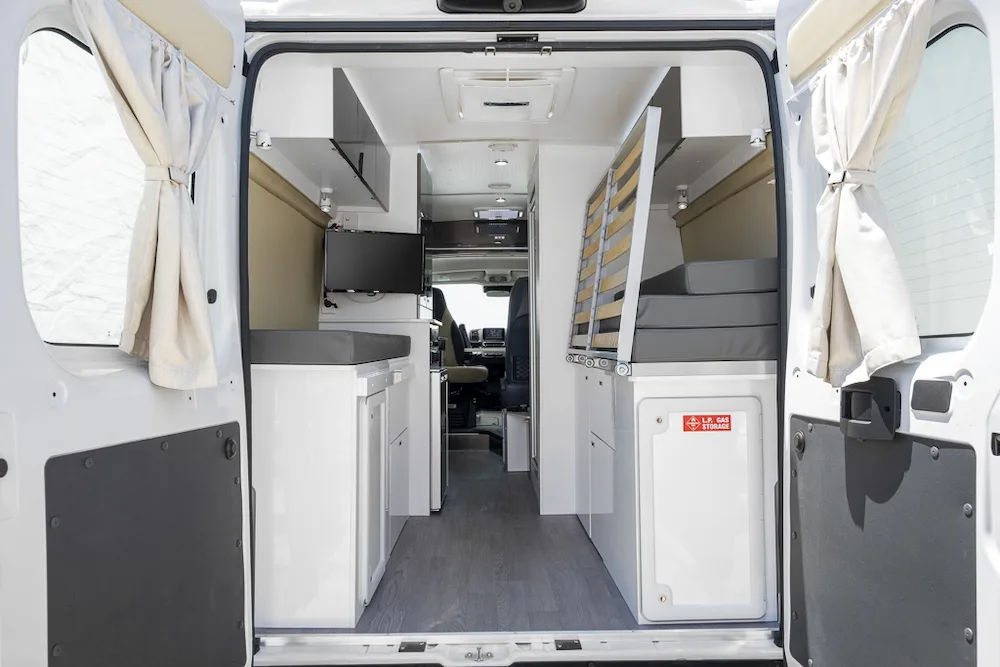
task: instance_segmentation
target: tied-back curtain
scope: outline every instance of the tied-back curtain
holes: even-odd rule
[[[131,355],[148,359],[150,381],[160,386],[176,389],[192,389],[216,386],[218,377],[205,289],[200,265],[196,221],[188,187],[190,174],[196,169],[207,148],[213,127],[220,93],[218,86],[179,51],[115,0],[72,0],[74,13],[90,47],[103,72],[127,134],[147,167],[145,188],[135,223],[129,261],[124,328],[119,348]]]
[[[878,193],[875,173],[916,81],[932,23],[933,0],[900,0],[863,33],[847,44],[821,69],[812,82],[812,130],[817,159],[830,174],[829,183],[817,206],[819,260],[812,314],[808,371],[836,386],[866,381],[877,369],[921,355],[921,344],[905,280],[885,229],[891,222]]]

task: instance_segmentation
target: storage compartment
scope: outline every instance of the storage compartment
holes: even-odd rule
[[[641,514],[641,609],[644,617],[652,621],[742,619],[760,619],[766,609],[765,580],[761,408],[757,398],[649,398],[640,403],[638,413],[640,504],[647,510]]]

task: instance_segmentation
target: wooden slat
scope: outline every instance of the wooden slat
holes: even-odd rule
[[[598,218],[587,227],[585,231],[585,238],[588,238],[598,231],[603,223],[603,216]]]
[[[627,278],[628,269],[627,267],[620,270],[614,274],[601,280],[599,285],[598,292],[602,293],[620,286],[625,283]]]
[[[631,205],[617,216],[614,220],[608,227],[604,238],[610,238],[633,220],[635,216],[636,206],[637,202],[633,201]]]
[[[610,349],[616,349],[618,345],[618,340],[619,336],[618,332],[611,332],[607,333],[600,333],[593,336],[593,348]]]
[[[585,348],[587,344],[587,340],[588,336],[585,334],[580,334],[572,337],[571,342],[571,346],[581,348]]]
[[[602,261],[602,265],[607,265],[624,254],[629,251],[632,238],[632,234],[630,233],[621,241],[616,245],[610,249],[605,251]]]
[[[580,281],[585,280],[595,274],[599,265],[595,262],[590,265],[582,270],[580,274]]]
[[[585,248],[583,252],[583,259],[587,259],[595,254],[599,248],[600,244],[600,240],[597,240]]]
[[[629,180],[618,191],[612,198],[610,208],[615,209],[631,195],[637,188],[640,172],[637,170]]]
[[[644,141],[644,137],[640,135],[633,149],[620,166],[615,170],[613,179],[616,183],[622,178],[641,156]]]
[[[594,291],[593,286],[581,290],[578,294],[577,299],[577,303],[582,303],[593,297]]]
[[[578,324],[589,323],[590,315],[590,311],[586,311],[577,313],[574,319],[574,324]]]
[[[597,199],[591,202],[588,211],[588,217],[594,214],[600,207],[604,202],[608,193],[605,187],[601,191]]]
[[[620,299],[620,300],[598,307],[596,313],[595,320],[603,320],[621,316],[625,299]]]

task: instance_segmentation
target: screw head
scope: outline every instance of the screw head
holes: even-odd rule
[[[798,539],[798,535],[797,531],[793,531],[792,530],[791,535],[792,540],[796,540]]]
[[[62,647],[58,644],[54,644],[51,649],[51,655],[54,657],[59,657],[62,653]]]
[[[814,428],[814,426],[812,423],[808,423],[810,424],[807,424],[807,431],[809,432],[813,432]]]
[[[218,438],[222,438],[223,434],[223,433],[222,429],[218,429],[216,432],[216,437]]]
[[[658,424],[662,424],[662,420],[663,421],[661,417],[657,417],[656,419],[656,423]]]
[[[234,484],[238,485],[242,482],[241,481],[240,477],[235,477],[234,480]]]
[[[57,517],[52,517],[50,521],[50,527],[54,529],[58,528],[60,526],[61,522],[60,518],[56,516]]]
[[[797,470],[794,470],[794,468],[791,472],[792,477],[797,477]]]
[[[238,548],[242,548],[242,539],[237,538],[236,545]]]
[[[666,602],[666,598],[664,595],[660,595],[662,596],[659,596],[659,600],[661,603],[665,603]]]
[[[84,461],[84,466],[86,469],[90,469],[94,466],[94,462],[93,458],[89,457],[87,457]]]
[[[970,628],[964,628],[964,636],[967,642],[971,644],[974,640],[974,631]]]
[[[244,629],[245,625],[245,621],[241,620],[239,622],[238,620],[237,627],[240,629]]]
[[[931,457],[935,460],[939,458],[940,452],[939,448],[935,446],[933,446],[930,450]]]
[[[972,517],[974,512],[973,511],[973,507],[971,504],[967,503],[963,506],[963,510],[966,517]]]

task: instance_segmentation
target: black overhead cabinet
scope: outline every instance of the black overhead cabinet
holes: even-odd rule
[[[343,70],[337,68],[334,72],[333,98],[334,118],[332,143],[370,193],[373,201],[377,203],[384,209],[388,209],[390,180],[390,158],[389,153]]]

